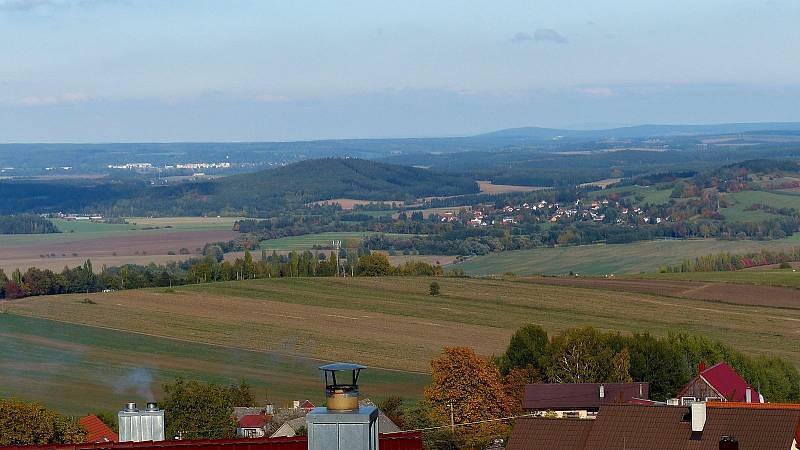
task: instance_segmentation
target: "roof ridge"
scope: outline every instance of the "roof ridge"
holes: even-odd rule
[[[736,402],[707,402],[706,404],[708,408],[729,409],[752,409],[775,410],[800,410],[800,404],[788,403],[758,403]]]

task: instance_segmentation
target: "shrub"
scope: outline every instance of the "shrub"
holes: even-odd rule
[[[429,290],[430,295],[433,296],[438,296],[440,293],[440,286],[438,282],[434,281],[435,282],[430,283]]]

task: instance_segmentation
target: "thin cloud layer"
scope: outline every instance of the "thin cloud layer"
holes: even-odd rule
[[[568,42],[567,38],[562,35],[553,29],[545,28],[535,30],[533,37],[535,41],[542,42],[546,42],[560,44],[564,44]]]
[[[513,35],[510,40],[513,43],[538,42],[547,43],[564,44],[568,43],[568,39],[553,29],[545,28],[536,29],[533,34],[525,32],[519,32]]]
[[[85,103],[91,100],[91,98],[88,94],[82,93],[66,93],[66,94],[51,96],[52,95],[38,96],[30,96],[23,98],[18,102],[22,105],[31,107],[48,106],[56,106]]]

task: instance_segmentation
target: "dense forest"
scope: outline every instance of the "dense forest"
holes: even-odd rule
[[[478,187],[472,178],[460,175],[442,173],[412,167],[387,164],[358,159],[342,158],[324,158],[304,161],[254,173],[235,175],[215,180],[166,186],[149,186],[141,180],[87,181],[69,183],[61,182],[0,182],[0,196],[12,199],[9,203],[0,206],[0,213],[12,211],[31,212],[82,211],[100,212],[113,216],[149,215],[164,216],[196,216],[212,214],[258,216],[267,216],[301,207],[311,202],[340,198],[372,200],[413,200],[419,197],[434,196],[447,196],[478,193]]]
[[[58,233],[60,232],[56,226],[49,220],[40,216],[34,215],[18,215],[14,216],[0,216],[0,234],[35,234]]]

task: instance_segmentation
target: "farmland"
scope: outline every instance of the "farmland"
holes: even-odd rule
[[[519,192],[533,192],[533,191],[549,189],[549,187],[525,186],[514,185],[494,184],[489,181],[478,181],[480,192],[484,194],[499,194]]]
[[[110,266],[130,263],[145,264],[152,262],[163,263],[189,257],[209,242],[228,240],[238,235],[232,230],[234,218],[133,218],[126,224],[116,224],[53,220],[62,233],[39,235],[0,235],[0,268],[8,272],[33,266],[44,269],[60,270],[65,266],[81,265],[85,260],[90,258],[98,270],[104,264]],[[182,248],[188,250],[190,254],[180,255]]]
[[[5,303],[0,317],[3,333],[0,388],[24,397],[40,399],[69,411],[83,411],[100,406],[98,399],[120,403],[137,395],[125,382],[126,371],[143,367],[153,378],[144,387],[157,390],[159,383],[176,375],[227,382],[243,377],[259,389],[268,388],[272,399],[284,400],[304,395],[316,400],[320,395],[313,368],[321,360],[353,360],[373,367],[363,384],[368,394],[378,398],[390,391],[413,399],[420,397],[429,362],[444,346],[467,345],[488,356],[502,352],[513,330],[528,322],[541,323],[550,333],[580,324],[625,332],[650,332],[660,336],[679,329],[721,340],[743,351],[784,357],[796,364],[800,363],[800,349],[795,345],[800,309],[746,304],[727,304],[608,287],[547,285],[527,279],[512,280],[440,278],[442,296],[432,298],[427,294],[430,278],[384,278],[270,279],[108,293],[38,297]]]
[[[794,272],[790,269],[765,269],[763,270],[745,270],[726,272],[698,272],[676,273],[661,273],[645,274],[634,276],[636,278],[659,280],[681,280],[701,282],[712,282],[746,284],[792,287],[800,290],[800,272]],[[800,292],[797,293],[798,300],[800,300]]]
[[[284,250],[288,251],[309,250],[316,246],[331,246],[333,241],[342,241],[353,238],[359,239],[369,235],[378,233],[366,232],[326,232],[322,233],[318,233],[287,237],[275,239],[264,240],[260,242],[260,248],[267,250]],[[400,234],[385,234],[389,236],[405,236]]]
[[[794,245],[800,245],[800,234],[789,238],[770,241],[724,241],[708,239],[704,240],[670,240],[648,241],[625,244],[603,244],[549,248],[503,252],[473,258],[457,266],[474,275],[500,274],[510,272],[522,275],[539,274],[565,274],[571,271],[588,275],[621,274],[632,274],[644,272],[656,272],[662,265],[679,263],[683,260],[720,252],[745,253],[766,248],[782,248]]]

